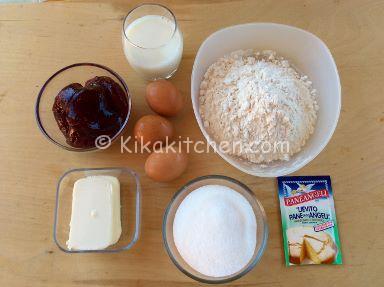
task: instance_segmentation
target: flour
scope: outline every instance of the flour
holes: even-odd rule
[[[228,143],[231,148],[222,151],[237,156],[254,163],[266,163],[276,160],[289,160],[292,155],[299,152],[313,132],[316,121],[318,106],[316,100],[316,90],[312,88],[312,83],[307,76],[300,75],[284,58],[276,56],[275,52],[271,51],[255,52],[251,50],[239,50],[229,54],[220,59],[208,68],[200,87],[200,95],[199,99],[200,113],[206,130],[215,143]]]
[[[193,268],[199,272],[208,276],[219,277],[231,275],[243,269],[251,260],[255,251],[256,245],[256,218],[253,210],[246,198],[239,193],[228,187],[219,185],[205,185],[191,192],[182,202],[176,212],[173,225],[173,234],[176,247],[183,259]]]

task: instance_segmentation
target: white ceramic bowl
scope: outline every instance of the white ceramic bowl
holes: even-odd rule
[[[253,48],[259,50],[273,50],[290,61],[299,71],[309,76],[318,92],[318,101],[320,108],[314,133],[300,152],[291,157],[290,161],[278,161],[265,165],[255,164],[221,152],[216,149],[217,153],[230,164],[242,171],[255,176],[270,177],[280,176],[294,172],[303,167],[317,156],[324,148],[329,141],[337,125],[341,104],[341,90],[339,77],[336,65],[328,48],[318,37],[304,30],[290,26],[271,23],[250,23],[230,27],[220,30],[210,35],[201,45],[196,56],[193,68],[191,82],[191,95],[194,112],[201,131],[209,142],[213,141],[207,133],[203,125],[199,110],[199,87],[207,68],[219,58],[230,52],[240,49]]]

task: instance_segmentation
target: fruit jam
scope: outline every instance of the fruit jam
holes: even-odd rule
[[[84,86],[78,83],[72,83],[62,89],[56,97],[52,109],[56,121],[61,131],[66,138],[66,142],[71,146],[77,148],[90,148],[95,147],[95,140],[100,136],[107,136],[111,138],[118,133],[125,123],[130,107],[128,101],[127,95],[119,84],[109,77],[103,76],[99,77],[97,76],[85,82]]]

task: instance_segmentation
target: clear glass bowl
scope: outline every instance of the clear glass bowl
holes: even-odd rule
[[[88,80],[96,76],[108,76],[121,86],[127,96],[128,108],[127,116],[121,128],[111,139],[111,143],[117,139],[123,132],[127,124],[131,110],[131,97],[127,86],[123,79],[115,72],[107,67],[93,63],[76,63],[61,69],[48,78],[42,87],[38,95],[35,107],[35,116],[39,128],[46,138],[47,138],[53,143],[67,150],[80,152],[87,151],[98,150],[97,147],[85,148],[78,148],[68,145],[64,136],[58,126],[53,114],[52,109],[56,95],[66,86],[72,83],[80,83],[83,85]]]
[[[105,253],[118,252],[130,249],[139,238],[141,201],[141,188],[138,175],[133,171],[127,168],[81,168],[79,169],[73,169],[66,172],[61,176],[57,185],[55,214],[53,238],[56,244],[63,251],[69,253]],[[121,219],[122,229],[121,237],[117,243],[102,250],[69,250],[66,245],[69,235],[69,226],[71,218],[72,206],[72,194],[75,181],[81,178],[94,175],[105,175],[117,177],[120,182]]]
[[[265,249],[268,237],[268,228],[265,211],[260,203],[256,198],[254,194],[247,186],[240,182],[229,177],[218,175],[209,175],[207,176],[199,177],[189,182],[178,191],[171,200],[165,212],[162,229],[163,231],[163,239],[165,247],[171,259],[178,269],[188,276],[195,280],[205,283],[217,284],[220,283],[226,283],[240,278],[253,269],[258,262],[260,260]],[[229,187],[243,195],[250,203],[255,213],[257,225],[257,232],[256,236],[257,242],[253,257],[243,269],[234,274],[223,277],[215,277],[207,276],[195,270],[187,264],[179,253],[173,239],[173,225],[175,214],[180,204],[189,193],[204,185],[221,185]]]

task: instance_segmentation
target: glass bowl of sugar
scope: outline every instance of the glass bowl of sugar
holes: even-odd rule
[[[182,187],[171,200],[165,212],[163,222],[163,241],[169,256],[178,269],[191,278],[204,283],[226,283],[240,278],[253,269],[261,258],[266,247],[268,236],[268,228],[265,211],[251,190],[244,184],[232,178],[219,175],[209,175],[194,179]]]

